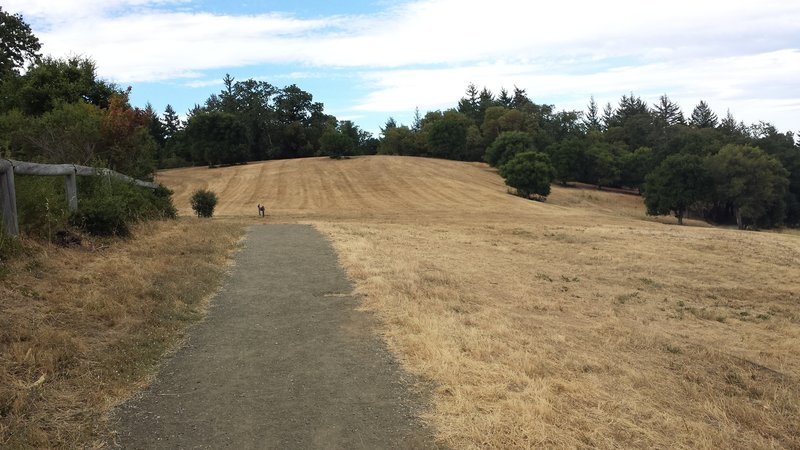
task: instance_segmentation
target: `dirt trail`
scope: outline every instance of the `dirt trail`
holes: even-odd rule
[[[424,398],[410,389],[408,380],[373,331],[373,317],[356,310],[358,302],[349,294],[353,288],[344,275],[328,242],[312,227],[301,225],[256,225],[250,229],[244,250],[238,255],[231,279],[214,300],[208,319],[191,330],[187,344],[164,364],[152,386],[139,397],[118,408],[114,416],[118,430],[117,441],[122,448],[370,448],[434,448],[432,434],[416,417]]]

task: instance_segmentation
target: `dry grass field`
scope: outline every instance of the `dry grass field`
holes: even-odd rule
[[[173,346],[188,326],[204,316],[209,295],[218,288],[230,257],[245,229],[241,223],[184,218],[178,221],[152,222],[136,227],[132,240],[99,240],[86,243],[80,248],[62,248],[28,241],[24,243],[24,253],[7,264],[0,264],[0,435],[0,449],[43,448],[99,448],[110,434],[103,417],[114,405],[133,394],[146,382],[165,352]]]
[[[218,215],[256,217],[256,203],[267,204],[267,221],[312,223],[330,237],[366,308],[382,318],[382,334],[405,368],[433,386],[434,398],[426,418],[436,427],[439,440],[456,448],[800,448],[800,235],[795,233],[747,232],[709,227],[693,220],[681,228],[670,218],[648,218],[638,196],[556,187],[545,204],[509,196],[501,179],[485,165],[417,158],[378,156],[344,160],[314,159],[266,162],[218,169],[195,168],[164,171],[158,179],[175,190],[177,205],[182,214],[191,214],[187,198],[195,188],[209,188],[219,195]]]

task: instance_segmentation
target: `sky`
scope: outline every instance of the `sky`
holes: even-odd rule
[[[131,104],[142,107],[149,102],[160,113],[168,103],[181,115],[220,90],[226,73],[238,80],[257,79],[281,88],[294,83],[324,104],[326,112],[376,134],[389,117],[410,125],[416,107],[422,112],[455,107],[470,83],[492,90],[523,88],[535,103],[555,105],[558,110],[585,110],[591,95],[599,105],[617,104],[621,96],[633,94],[653,105],[663,93],[679,104],[687,116],[702,99],[722,118],[729,110],[736,119],[750,124],[761,120],[773,123],[780,131],[800,131],[800,0],[676,0],[657,2],[634,0],[565,0],[544,2],[532,0],[390,0],[314,1],[160,0],[2,0],[6,12],[21,13],[43,45],[41,53],[55,57],[84,56],[95,60],[99,76],[124,88],[132,85]]]

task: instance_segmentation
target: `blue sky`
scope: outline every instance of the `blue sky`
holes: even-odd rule
[[[722,117],[729,109],[736,119],[751,123],[760,120],[770,121],[783,131],[800,131],[800,2],[781,0],[753,0],[644,2],[635,0],[537,2],[520,0],[370,0],[348,1],[86,0],[4,0],[3,9],[21,13],[43,43],[43,53],[61,57],[79,54],[95,59],[100,76],[123,87],[133,86],[131,102],[139,107],[149,102],[160,112],[169,103],[181,114],[221,88],[221,78],[228,72],[237,79],[256,78],[280,87],[295,83],[325,104],[326,111],[375,133],[390,115],[408,125],[417,106],[422,111],[454,107],[469,83],[497,92],[502,88],[523,87],[535,102],[553,104],[559,109],[584,109],[591,95],[602,105],[632,92],[653,104],[665,92],[688,113],[703,99]]]

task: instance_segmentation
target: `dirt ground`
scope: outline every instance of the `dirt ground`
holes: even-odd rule
[[[228,282],[213,301],[208,318],[190,331],[187,343],[164,363],[153,384],[139,397],[121,406],[113,416],[118,423],[117,445],[123,448],[434,448],[432,433],[417,417],[425,405],[425,390],[403,373],[374,330],[374,317],[357,309],[359,303],[350,293],[354,289],[339,266],[329,242],[309,225],[253,225]]]

